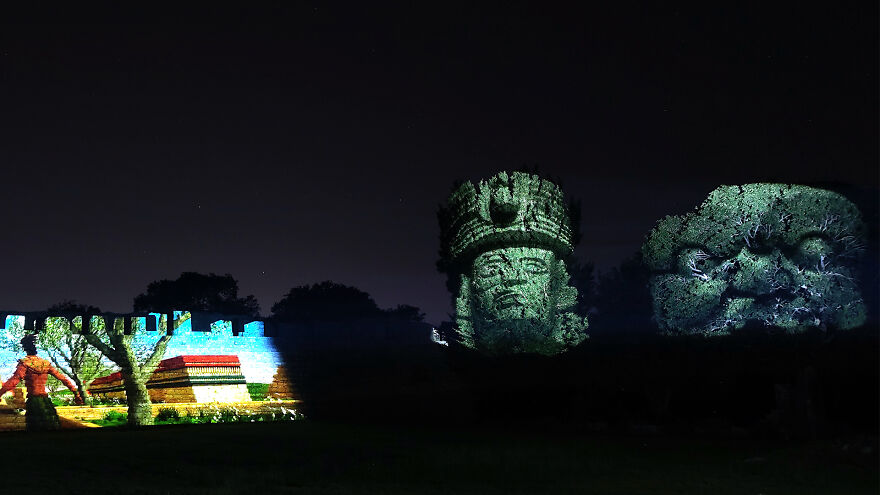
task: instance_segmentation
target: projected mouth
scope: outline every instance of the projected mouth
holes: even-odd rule
[[[523,306],[524,302],[522,296],[518,293],[510,291],[500,294],[496,299],[496,308],[501,309],[505,309],[517,306]]]
[[[756,305],[766,306],[775,304],[779,302],[788,302],[794,300],[796,296],[789,291],[780,289],[769,293],[758,294],[741,291],[733,289],[728,289],[721,293],[721,302],[726,305],[735,300],[740,299],[750,299]]]

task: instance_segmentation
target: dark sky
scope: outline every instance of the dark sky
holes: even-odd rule
[[[367,290],[383,308],[405,302],[421,307],[436,324],[451,310],[443,279],[434,269],[439,244],[435,212],[457,178],[477,179],[527,164],[562,179],[565,192],[582,201],[584,237],[575,254],[606,271],[634,253],[657,219],[693,208],[717,185],[764,181],[804,182],[831,181],[878,190],[877,2],[838,8],[713,6],[706,10],[621,6],[608,10],[567,10],[515,2],[501,7],[459,6],[440,1],[433,7],[372,10],[322,3],[257,11],[55,12],[55,19],[5,14],[0,32],[0,166],[3,188],[0,308],[38,310],[68,297],[112,311],[130,311],[132,299],[152,280],[177,277],[182,271],[232,273],[244,294],[256,294],[264,313],[293,286],[329,279]]]

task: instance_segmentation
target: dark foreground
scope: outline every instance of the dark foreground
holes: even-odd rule
[[[8,433],[0,438],[4,451],[1,493],[114,494],[233,494],[442,493],[505,494],[509,493],[650,494],[850,494],[877,494],[878,485],[876,453],[861,457],[838,441],[789,442],[742,439],[620,434],[577,431],[555,424],[487,428],[459,427],[367,426],[298,421],[289,423],[158,426],[134,431],[116,428],[38,434]]]

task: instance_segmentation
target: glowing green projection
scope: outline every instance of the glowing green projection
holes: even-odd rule
[[[863,246],[864,228],[859,211],[850,201],[837,193],[805,186],[761,183],[738,186],[723,186],[714,190],[696,211],[680,216],[666,216],[652,231],[642,248],[643,258],[653,272],[651,283],[655,317],[661,328],[670,333],[699,334],[727,334],[750,323],[797,332],[810,327],[848,329],[864,324],[866,308],[857,285],[856,266]]]
[[[463,345],[490,355],[525,353],[556,354],[586,339],[587,320],[571,311],[576,302],[577,290],[568,285],[569,277],[564,260],[573,250],[573,235],[563,193],[556,185],[535,175],[517,172],[509,173],[502,172],[476,186],[468,181],[450,195],[447,206],[441,208],[438,215],[441,227],[441,259],[437,266],[448,275],[456,306],[457,340]]]

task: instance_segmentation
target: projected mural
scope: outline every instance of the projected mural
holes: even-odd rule
[[[49,376],[53,377],[65,385],[74,395],[74,399],[77,404],[82,404],[82,398],[74,384],[57,370],[46,360],[37,356],[36,335],[31,334],[21,338],[20,343],[26,356],[19,361],[11,378],[0,387],[0,396],[10,391],[22,380],[27,384],[28,396],[26,402],[26,424],[28,430],[52,430],[60,428],[60,422],[55,408],[45,389]]]
[[[720,187],[712,191],[701,206],[687,215],[665,217],[653,229],[642,249],[643,258],[653,273],[650,282],[656,320],[663,330],[672,333],[716,335],[729,333],[750,323],[797,332],[811,327],[848,329],[864,324],[866,309],[858,287],[856,265],[863,246],[864,228],[859,211],[853,203],[837,193],[805,186],[762,183]]]
[[[169,315],[154,313],[133,317],[116,315],[90,316],[84,328],[82,316],[51,317],[9,314],[0,335],[0,375],[6,380],[28,360],[44,363],[43,370],[58,369],[57,378],[43,378],[49,389],[20,385],[4,397],[0,413],[0,430],[21,429],[30,424],[24,420],[29,414],[32,419],[49,414],[31,411],[38,396],[50,406],[56,404],[61,420],[59,426],[84,426],[86,421],[103,424],[116,423],[147,425],[156,422],[215,422],[223,420],[263,420],[295,417],[292,386],[283,370],[281,358],[271,338],[264,335],[264,322],[218,319],[222,315],[176,311]],[[35,345],[33,357],[22,346],[21,339],[28,334]],[[71,407],[83,397],[90,407]],[[60,382],[70,388],[70,394],[57,389]],[[274,396],[287,402],[265,402]],[[9,389],[19,384],[8,380]],[[50,410],[44,403],[42,411]]]
[[[448,285],[454,296],[457,326],[455,339],[463,345],[490,355],[522,353],[556,354],[586,339],[587,319],[572,312],[577,298],[577,290],[568,285],[569,277],[564,260],[573,250],[574,242],[569,213],[562,191],[553,183],[531,174],[502,172],[475,186],[467,181],[453,192],[438,214],[441,230],[441,259],[437,266],[450,277]]]

